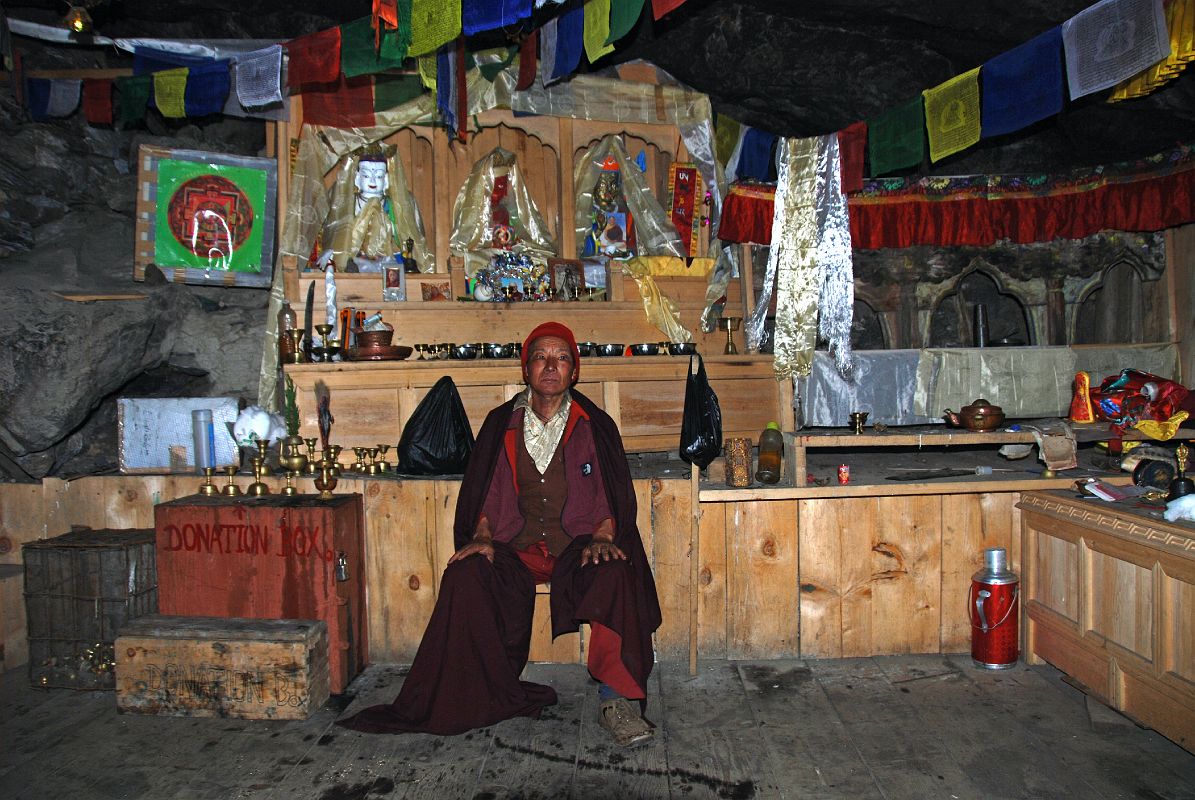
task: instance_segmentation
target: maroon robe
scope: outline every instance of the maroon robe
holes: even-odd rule
[[[494,563],[476,555],[451,564],[445,571],[436,604],[412,666],[394,703],[368,708],[338,724],[357,730],[378,733],[417,732],[452,735],[517,716],[537,717],[543,707],[556,703],[556,693],[551,687],[518,680],[528,658],[535,586],[534,578],[510,545],[494,542]],[[653,666],[652,634],[662,621],[657,595],[636,522],[636,499],[620,435],[611,418],[574,388],[571,398],[588,414],[609,505],[614,517],[615,542],[628,559],[581,567],[581,552],[593,537],[577,536],[556,560],[551,581],[552,636],[577,630],[582,620],[601,623],[620,637],[622,666],[644,688]],[[491,412],[481,428],[461,485],[453,532],[457,550],[471,542],[498,459],[506,457],[504,439],[514,408],[514,398]]]

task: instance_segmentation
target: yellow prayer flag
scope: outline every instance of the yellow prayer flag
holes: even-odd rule
[[[412,36],[407,55],[416,56],[431,52],[458,36],[462,29],[460,0],[411,0],[411,22]]]
[[[615,50],[614,46],[606,44],[610,31],[610,12],[611,0],[589,0],[584,7],[584,25],[583,42],[586,54],[590,63],[594,63],[603,56]]]
[[[417,68],[422,84],[432,92],[436,92],[437,88],[437,57],[435,52],[419,56],[416,59]]]
[[[184,98],[189,69],[185,67],[154,72],[154,102],[161,114],[168,118],[182,118],[186,116]]]
[[[933,88],[923,91],[925,110],[925,119],[928,136],[931,161],[936,161],[974,145],[980,140],[981,131],[980,102],[978,84],[980,68],[976,67]]]

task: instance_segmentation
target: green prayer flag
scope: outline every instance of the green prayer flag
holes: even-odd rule
[[[640,17],[645,0],[611,0],[609,25],[610,29],[606,43],[611,44],[625,36],[634,28]]]
[[[152,78],[150,74],[117,78],[115,82],[118,95],[118,120],[123,123],[136,122],[144,119],[152,87]]]
[[[715,124],[715,154],[718,161],[724,167],[729,164],[730,159],[738,142],[742,126],[739,122],[725,115],[718,114]]]
[[[374,80],[374,110],[378,112],[390,110],[406,103],[418,97],[424,93],[422,81],[418,75],[377,75]]]
[[[507,52],[503,59],[499,61],[480,65],[478,68],[482,76],[488,81],[492,83],[501,72],[512,63],[515,57],[519,52],[519,48],[512,46]]]
[[[925,156],[925,122],[922,96],[918,96],[912,100],[868,121],[868,140],[871,175],[876,176],[897,170],[921,164]]]
[[[410,40],[410,27],[394,30],[384,28],[381,34],[379,47],[375,50],[375,34],[370,17],[363,17],[340,26],[341,38],[341,70],[347,78],[380,72],[393,68],[400,68],[406,56]]]

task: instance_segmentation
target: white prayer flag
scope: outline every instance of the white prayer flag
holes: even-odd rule
[[[248,108],[258,107],[282,102],[281,87],[282,45],[274,45],[263,49],[237,56],[235,64],[236,92],[241,104]]]
[[[79,105],[82,81],[78,79],[52,79],[50,83],[50,89],[46,112],[47,116],[56,117],[65,117],[71,115]]]
[[[1162,0],[1102,0],[1063,23],[1062,29],[1069,93],[1072,100],[1115,85],[1167,57],[1171,51]]]

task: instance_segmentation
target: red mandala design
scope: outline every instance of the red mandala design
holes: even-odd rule
[[[203,175],[187,180],[175,192],[168,203],[167,218],[169,228],[178,242],[191,250],[193,234],[195,239],[193,250],[197,255],[207,256],[213,249],[230,255],[228,248],[231,239],[231,250],[236,251],[247,239],[252,229],[254,218],[252,206],[247,196],[231,181],[218,175]]]

